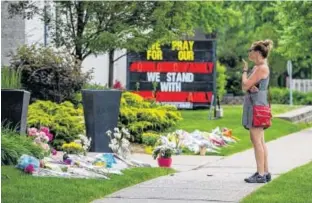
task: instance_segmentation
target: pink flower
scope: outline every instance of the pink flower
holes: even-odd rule
[[[47,127],[42,127],[41,126],[40,131],[47,133],[45,134],[49,133],[49,128]]]
[[[28,173],[32,174],[35,170],[33,164],[31,164],[27,165],[27,167],[23,170],[27,173]]]
[[[28,128],[28,136],[36,136],[38,132],[39,131],[35,128]]]
[[[57,155],[57,151],[54,149],[52,149],[52,154],[53,156]]]
[[[49,142],[49,137],[47,136],[43,136],[43,141],[45,142]]]
[[[71,165],[72,161],[71,159],[67,159],[63,162],[67,165]]]
[[[118,89],[123,90],[124,89],[120,81],[116,80],[115,79],[115,84],[113,86],[114,89]]]
[[[49,133],[46,133],[46,134],[49,139],[49,141],[52,141],[53,139],[53,134]]]
[[[46,133],[42,131],[40,131],[39,134],[40,137],[44,138],[46,135]]]
[[[52,141],[53,139],[53,134],[51,134],[49,128],[47,127],[42,127],[41,126],[40,131],[45,133],[45,135],[49,137],[49,141]]]

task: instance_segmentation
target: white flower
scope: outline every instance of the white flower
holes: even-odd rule
[[[129,134],[128,130],[126,128],[122,128],[122,133],[127,134],[125,135]]]
[[[112,132],[112,131],[109,130],[105,133],[109,136],[111,136]]]
[[[34,139],[35,143],[39,144],[41,141],[40,137],[37,137]]]
[[[119,128],[115,127],[114,130],[115,132],[119,132]]]
[[[110,144],[109,143],[109,147],[113,150],[112,151],[116,153],[118,149],[118,146]]]
[[[130,153],[130,144],[129,140],[128,140],[131,136],[129,132],[126,128],[122,128],[120,131],[119,128],[114,128],[114,132],[112,133],[113,132],[108,133],[111,135],[113,134],[113,139],[111,136],[111,140],[109,146],[112,150],[115,153],[123,157],[124,158],[128,157],[128,156]]]
[[[126,139],[124,137],[121,141],[123,142],[121,143],[128,143],[130,142]]]
[[[127,143],[123,142],[122,144],[122,148],[128,148],[129,147],[129,143]]]
[[[48,142],[49,141],[49,137],[44,134],[46,133],[40,135],[42,136],[38,137],[43,141],[41,142]]]
[[[80,134],[77,136],[81,139],[84,139],[82,138],[86,136],[82,134]]]
[[[129,132],[126,128],[122,128],[122,133],[129,139],[131,136]]]
[[[74,143],[81,144],[81,140],[78,139],[73,141],[76,142]]]
[[[122,135],[119,133],[114,133],[114,137],[119,140],[120,138],[121,140]]]
[[[111,144],[116,145],[118,143],[116,139],[112,139],[111,142]]]

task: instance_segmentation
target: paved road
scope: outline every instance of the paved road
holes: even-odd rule
[[[188,170],[185,168],[179,173],[169,176],[162,177],[139,184],[119,191],[103,199],[94,201],[94,203],[188,203],[202,203],[206,202],[213,203],[231,203],[238,202],[244,197],[262,185],[263,184],[248,184],[244,183],[243,179],[252,174],[255,170],[255,164],[253,150],[249,150],[224,158],[213,158],[201,167],[195,170]],[[289,135],[268,143],[270,158],[269,162],[273,178],[292,169],[312,161],[312,128]]]

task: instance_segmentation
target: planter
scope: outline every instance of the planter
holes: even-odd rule
[[[160,157],[157,159],[159,167],[165,167],[170,168],[172,163],[172,158],[166,158]]]
[[[201,156],[205,156],[206,154],[206,147],[200,147],[200,154]]]
[[[1,89],[1,121],[3,125],[8,125],[8,127],[16,129],[16,130],[22,134],[27,132],[26,131],[27,119],[28,109],[30,98],[30,92],[24,90],[6,89]]]
[[[109,130],[113,131],[114,128],[117,127],[119,112],[120,103],[121,95],[121,91],[117,90],[82,90],[82,98],[84,113],[86,132],[87,136],[92,138],[90,152],[107,152],[111,153],[113,151],[109,148],[110,138],[105,134]]]

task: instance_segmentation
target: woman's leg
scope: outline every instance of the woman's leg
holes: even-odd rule
[[[264,175],[265,170],[264,166],[265,164],[265,160],[263,142],[263,134],[264,136],[263,129],[261,128],[250,128],[250,134],[252,143],[254,147],[255,156],[257,167],[257,171],[260,175]]]
[[[262,138],[263,136],[262,143],[264,151],[264,172],[267,173],[269,172],[268,161],[268,151],[265,141],[264,135],[264,131],[263,130],[263,134]]]

